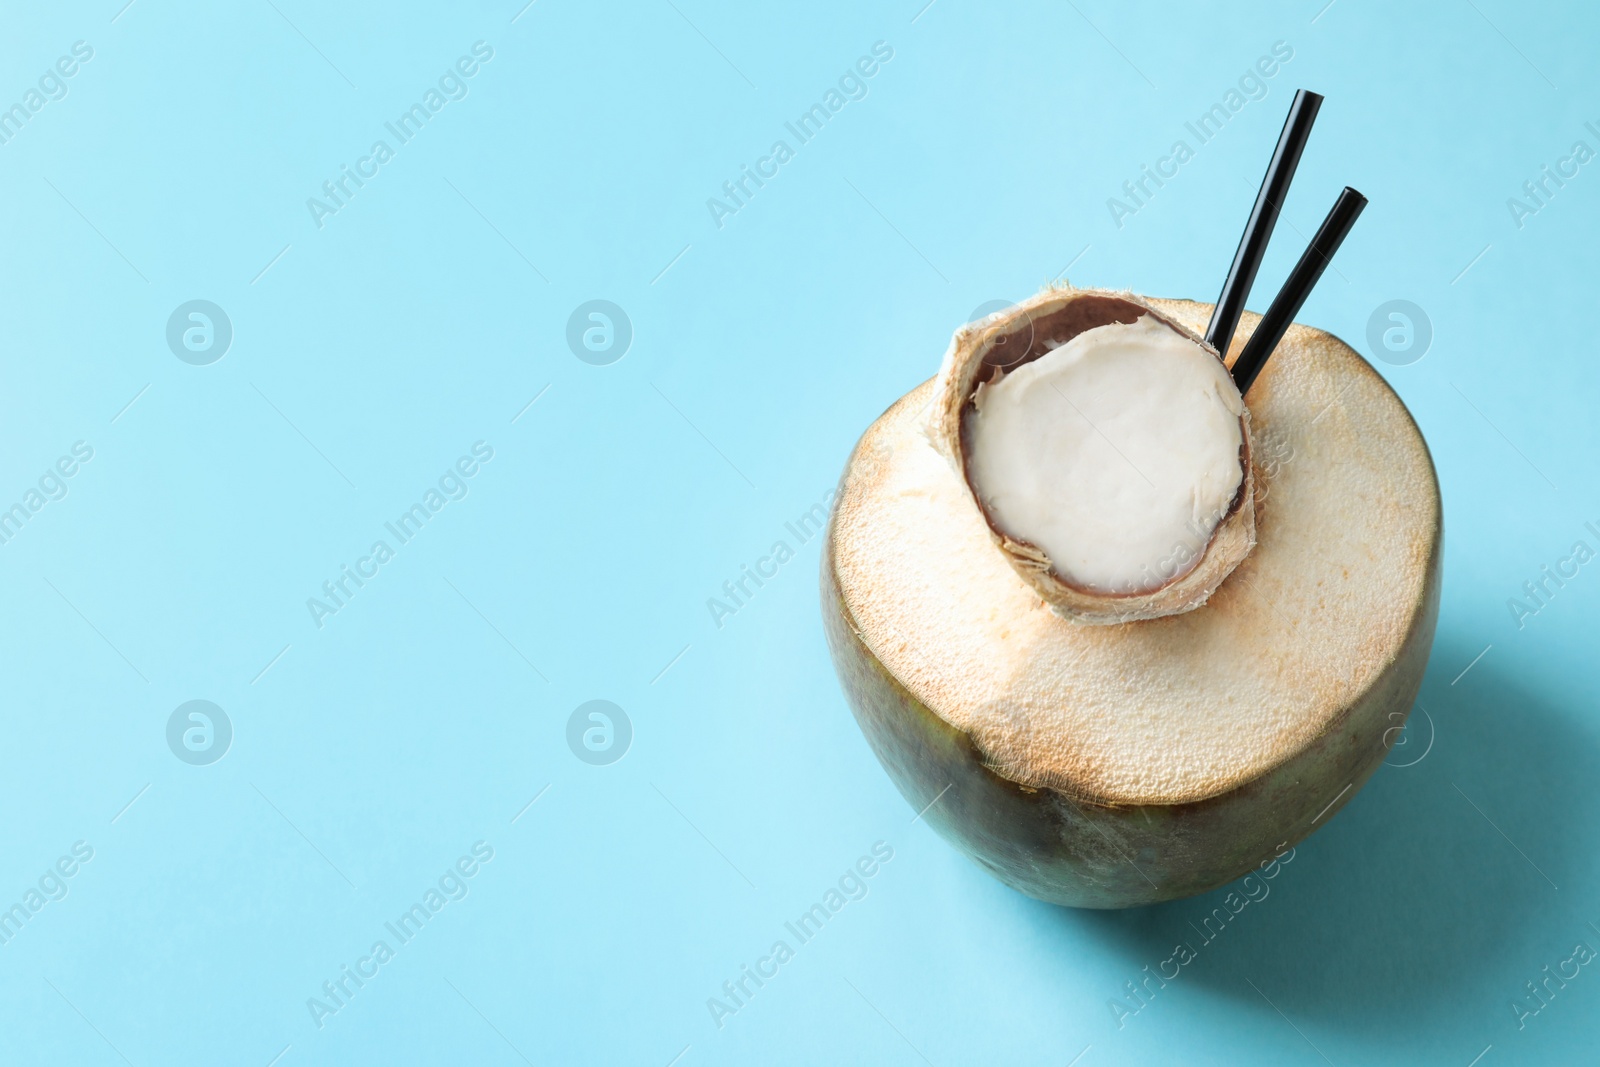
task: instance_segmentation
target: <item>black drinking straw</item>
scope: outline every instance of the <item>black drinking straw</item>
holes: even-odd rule
[[[1295,95],[1207,329],[1205,339],[1225,358],[1307,140],[1323,99],[1319,94],[1301,88]]]
[[[1241,352],[1232,369],[1233,378],[1242,394],[1246,393],[1290,325],[1367,203],[1363,195],[1347,185],[1341,194]]]

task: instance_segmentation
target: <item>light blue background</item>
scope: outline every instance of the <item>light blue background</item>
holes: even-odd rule
[[[1595,624],[1600,572],[1591,564],[1520,630],[1505,603],[1599,519],[1593,318],[1600,164],[1590,164],[1520,229],[1505,202],[1600,120],[1594,14],[1506,2],[982,5],[964,0],[768,5],[662,0],[608,6],[551,0],[338,8],[296,1],[8,4],[0,37],[0,101],[15,101],[79,39],[95,57],[0,150],[0,506],[9,506],[79,439],[95,456],[0,552],[0,905],[19,899],[79,839],[95,857],[0,950],[0,1062],[81,1064],[626,1063],[916,1064],[1542,1063],[1591,1054],[1600,983],[1591,966],[1520,1029],[1510,1002],[1582,940],[1600,949]],[[1414,300],[1433,321],[1432,350],[1411,366],[1381,365],[1433,446],[1448,517],[1445,593],[1435,654],[1400,767],[1386,768],[1176,980],[1119,1030],[1108,1002],[1218,902],[1210,897],[1114,915],[1057,910],[1002,887],[934,836],[878,768],[841,698],[819,629],[816,540],[798,546],[782,526],[823,497],[870,419],[934,370],[952,330],[985,301],[1022,298],[1051,279],[1212,300],[1294,88],[1328,96],[1251,306],[1262,308],[1343,183],[1372,203],[1301,317],[1366,349],[1367,318],[1384,300]],[[305,1005],[477,840],[495,849],[470,886],[319,1030]],[[480,39],[495,58],[321,230],[305,204]],[[495,458],[321,630],[305,604],[480,439]],[[895,858],[721,1030],[705,1005],[878,840]],[[894,59],[721,230],[705,205],[879,40]],[[1137,215],[1115,226],[1105,205],[1278,40],[1294,57]],[[625,307],[636,336],[621,362],[592,367],[566,347],[567,316],[590,298]],[[221,762],[190,767],[166,747],[167,716],[192,698],[223,706],[236,734]],[[620,763],[580,763],[564,740],[572,709],[599,697],[624,707],[636,734]],[[167,316],[192,298],[222,305],[236,334],[220,362],[192,367],[166,348]],[[799,555],[718,629],[705,601],[783,537]]]

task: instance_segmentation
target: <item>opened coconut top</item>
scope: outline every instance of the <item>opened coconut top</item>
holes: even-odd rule
[[[869,649],[917,699],[974,740],[992,770],[1026,786],[1056,788],[1076,798],[1111,804],[1169,804],[1204,800],[1256,778],[1310,744],[1374,683],[1421,609],[1429,557],[1436,550],[1441,510],[1427,446],[1401,402],[1365,361],[1332,335],[1295,325],[1249,394],[1255,545],[1198,609],[1120,625],[1082,626],[1056,614],[1004,555],[963,474],[929,441],[928,422],[939,417],[936,382],[927,382],[890,409],[865,435],[849,468],[834,517],[834,563],[848,613]],[[1191,332],[1204,328],[1209,306],[1158,299],[1141,303]],[[1247,314],[1235,346],[1246,340],[1259,319]]]
[[[996,525],[1022,534],[1052,561],[1056,573],[1082,590],[1124,597],[1151,592],[1192,572],[1220,520],[1243,502],[1245,438],[1243,400],[1216,354],[1147,315],[1129,324],[1115,322],[1084,332],[1009,373],[979,383],[967,421],[968,479]]]
[[[1057,613],[1079,623],[1109,625],[1191,611],[1202,605],[1254,545],[1249,413],[1219,354],[1190,330],[1134,295],[1065,288],[1051,289],[956,333],[938,376],[928,436],[961,474],[1002,555]]]

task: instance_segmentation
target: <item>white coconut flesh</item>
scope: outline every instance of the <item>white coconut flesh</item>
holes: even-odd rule
[[[1217,355],[1147,314],[1132,323],[1114,323],[1087,330],[1036,359],[978,387],[968,425],[968,478],[998,529],[1045,552],[1059,577],[1077,588],[1111,595],[1154,591],[1189,572],[1198,561],[1215,528],[1237,502],[1243,477],[1242,397]]]

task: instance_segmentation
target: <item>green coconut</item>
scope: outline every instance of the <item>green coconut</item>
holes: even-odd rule
[[[1364,359],[1330,333],[1295,324],[1249,392],[1242,520],[1226,515],[1218,524],[1223,562],[1206,570],[1203,595],[1169,598],[1169,613],[1119,622],[1064,611],[1038,567],[1008,552],[950,443],[949,370],[898,400],[862,436],[844,471],[822,559],[822,608],[829,646],[850,705],[872,749],[904,796],[938,832],[1008,885],[1042,900],[1079,907],[1122,908],[1200,893],[1229,882],[1328,822],[1382,762],[1416,698],[1431,647],[1439,604],[1442,540],[1440,491],[1427,446],[1402,402]],[[1060,288],[957,333],[951,352],[1007,339],[1010,367],[1040,358],[1122,302],[1197,337],[1210,317],[1211,305]],[[1246,313],[1226,362],[1232,362],[1260,319]]]

